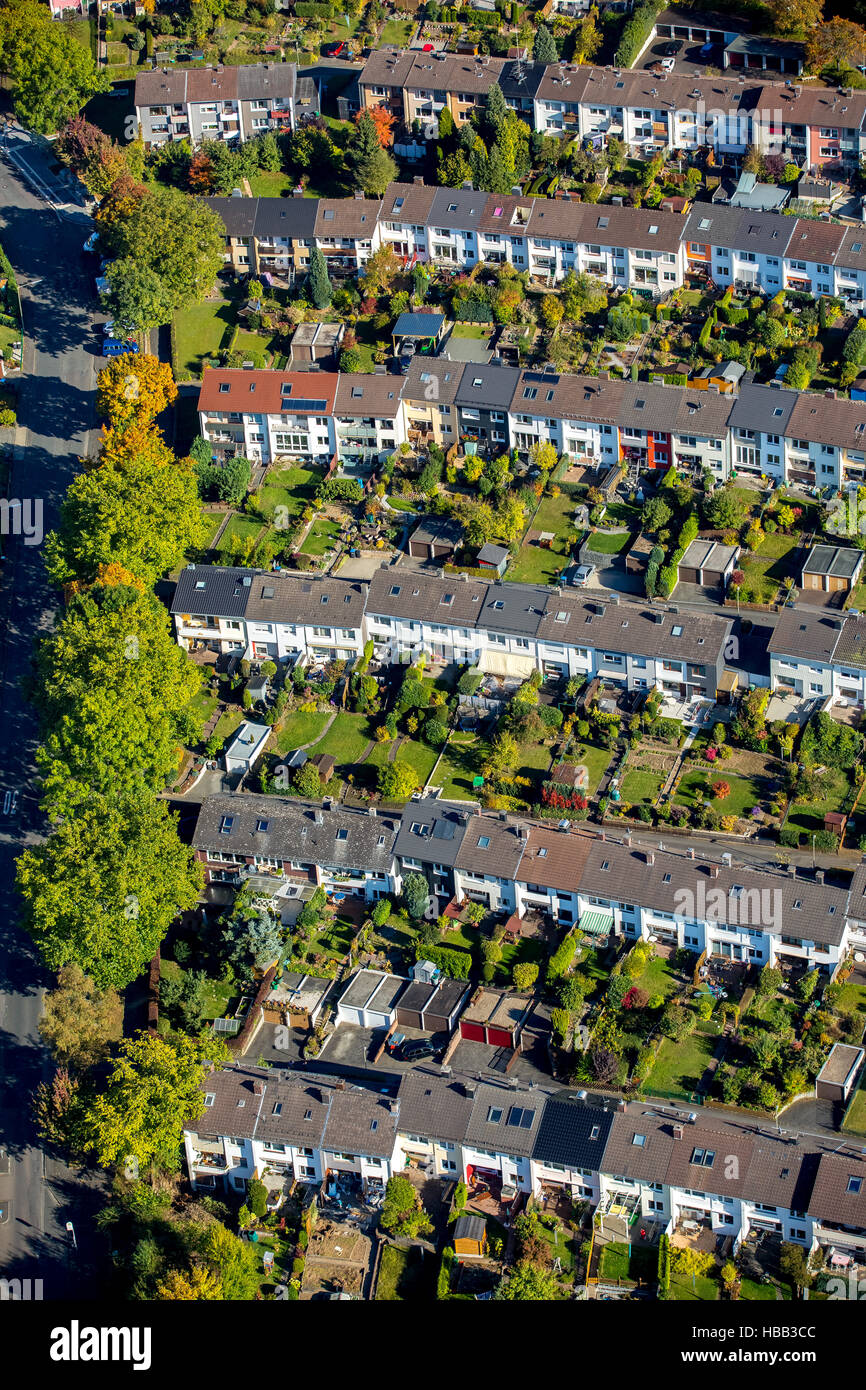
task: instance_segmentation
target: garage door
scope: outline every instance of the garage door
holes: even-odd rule
[[[422,1016],[420,1012],[413,1010],[406,1010],[398,1008],[396,1015],[397,1024],[402,1027],[410,1027],[416,1029],[423,1029],[425,1025],[422,1020]]]
[[[492,1045],[510,1047],[513,1045],[512,1038],[512,1034],[509,1030],[505,1030],[496,1028],[488,1028],[487,1035],[488,1042]]]
[[[471,1022],[463,1022],[461,1025],[461,1035],[464,1039],[473,1041],[484,1042],[485,1038],[483,1025]]]
[[[364,1014],[363,1010],[340,1005],[338,1008],[338,1014],[341,1021],[352,1024],[356,1024],[360,1026],[364,1026]]]
[[[390,1026],[392,1019],[390,1012],[384,1012],[372,1010],[365,1010],[360,1012],[362,1016],[362,1022],[365,1027],[372,1028],[387,1028]]]
[[[691,567],[680,566],[678,572],[680,582],[695,584],[699,583],[698,571]]]

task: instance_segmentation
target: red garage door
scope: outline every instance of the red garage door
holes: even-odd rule
[[[461,1022],[461,1035],[464,1039],[481,1042],[485,1041],[483,1024],[470,1022]]]
[[[492,1045],[510,1047],[513,1045],[512,1034],[510,1031],[496,1028],[489,1028],[487,1035],[488,1042]]]

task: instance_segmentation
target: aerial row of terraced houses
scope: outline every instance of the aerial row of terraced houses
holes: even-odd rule
[[[801,392],[755,383],[751,372],[729,380],[703,377],[685,386],[625,381],[604,372],[594,377],[516,368],[501,362],[474,364],[418,355],[406,374],[357,374],[259,369],[206,369],[198,399],[200,430],[218,459],[238,454],[267,464],[285,455],[328,468],[339,464],[370,469],[403,445],[437,444],[445,450],[468,441],[496,455],[515,450],[525,459],[534,445],[547,442],[576,463],[604,470],[623,461],[662,474],[671,466],[688,473],[709,471],[717,483],[736,475],[771,479],[807,488],[861,485],[866,479],[866,402],[826,393]]]
[[[411,802],[401,811],[351,809],[330,798],[314,805],[295,798],[237,792],[209,796],[202,805],[192,843],[209,885],[239,886],[250,878],[282,907],[312,884],[369,900],[400,894],[407,873],[423,873],[440,908],[453,899],[478,901],[492,911],[523,916],[532,911],[547,912],[558,924],[631,941],[651,938],[663,944],[753,965],[809,966],[832,978],[847,952],[866,947],[866,864],[836,878],[822,871],[746,865],[729,852],[715,858],[691,847],[638,844],[628,835],[618,839],[608,831],[521,819],[504,812],[480,812],[470,803],[448,803],[428,796]]]
[[[737,1249],[750,1233],[770,1232],[811,1249],[822,1245],[853,1253],[866,1248],[866,1160],[861,1149],[839,1141],[761,1129],[760,1124],[702,1111],[688,1115],[645,1102],[621,1102],[614,1108],[584,1102],[583,1094],[438,1074],[435,1069],[406,1072],[392,1097],[332,1075],[259,1068],[242,1063],[211,1074],[205,1081],[203,1116],[185,1131],[186,1160],[195,1188],[242,1191],[253,1176],[319,1186],[328,1173],[357,1173],[365,1189],[379,1189],[408,1163],[422,1164],[438,1178],[491,1179],[522,1194],[549,1195],[558,1190],[588,1204],[604,1220],[607,1214],[636,1218],[655,1231],[672,1234],[682,1222],[701,1222]]]
[[[369,582],[285,571],[264,572],[251,569],[191,564],[181,573],[171,603],[178,643],[189,651],[320,666],[331,660],[356,660],[370,641],[378,662],[408,662],[424,653],[434,661],[475,667],[488,674],[520,679],[537,669],[547,678],[599,679],[631,691],[659,690],[680,699],[728,700],[735,690],[758,686],[787,691],[816,703],[866,704],[866,618],[858,613],[787,607],[779,615],[768,644],[769,667],[740,648],[732,618],[665,605],[626,601],[601,589],[596,596],[575,588],[487,580],[386,562]]]
[[[654,296],[682,287],[688,275],[706,276],[721,288],[732,286],[772,295],[789,290],[838,296],[855,307],[866,304],[866,233],[863,228],[715,203],[696,203],[686,215],[663,205],[654,210],[612,204],[588,204],[566,196],[550,198],[438,187],[418,181],[391,184],[381,199],[363,198],[208,199],[226,226],[226,257],[239,273],[274,274],[290,279],[307,271],[312,248],[319,247],[334,273],[358,273],[375,249],[388,243],[403,260],[469,270],[477,264],[509,265],[541,284],[556,285],[569,271],[590,273],[612,288],[630,289]]]
[[[831,162],[855,169],[866,148],[866,93],[767,80],[750,75],[709,77],[555,63],[547,66],[517,58],[455,55],[383,48],[373,51],[358,76],[358,102],[362,109],[385,107],[395,118],[397,130],[420,131],[420,138],[437,138],[439,114],[446,109],[459,127],[483,104],[492,84],[499,84],[506,102],[534,130],[556,136],[588,138],[599,144],[613,134],[644,153],[712,148],[716,156],[743,154],[751,143],[812,169]],[[317,111],[314,85],[289,62],[246,66],[159,70],[140,74],[135,85],[135,112],[147,146],[178,138],[238,140],[276,128],[289,130]]]

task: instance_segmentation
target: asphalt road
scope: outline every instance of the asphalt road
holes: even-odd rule
[[[36,1031],[46,979],[29,939],[16,925],[20,905],[14,890],[14,860],[22,844],[34,843],[41,827],[33,780],[38,721],[20,686],[30,670],[34,638],[51,625],[55,597],[45,579],[41,546],[11,534],[3,537],[4,556],[0,576],[0,1213],[0,1276],[41,1279],[44,1298],[85,1297],[95,1290],[94,1267],[102,1248],[93,1226],[94,1206],[102,1201],[98,1185],[89,1174],[76,1175],[41,1151],[32,1125],[30,1099],[39,1080],[51,1075],[53,1065]],[[20,282],[25,332],[24,376],[19,389],[17,440],[7,496],[35,502],[34,520],[41,502],[44,533],[54,525],[62,496],[83,456],[95,443],[94,386],[98,360],[92,318],[96,308],[92,266],[87,265],[81,247],[92,225],[80,209],[56,212],[37,193],[21,171],[25,165],[53,183],[48,161],[19,134],[4,136],[22,155],[17,164],[9,157],[8,145],[0,141],[0,239]],[[18,791],[17,810],[4,816],[4,792]],[[77,1249],[66,1231],[66,1220],[74,1221]]]

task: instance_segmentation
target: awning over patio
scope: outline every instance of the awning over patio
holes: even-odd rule
[[[609,910],[595,910],[580,915],[578,926],[580,930],[589,935],[608,935],[613,929],[613,913]]]
[[[534,659],[530,656],[502,652],[491,649],[485,649],[482,653],[478,666],[480,673],[526,680],[536,668]]]

